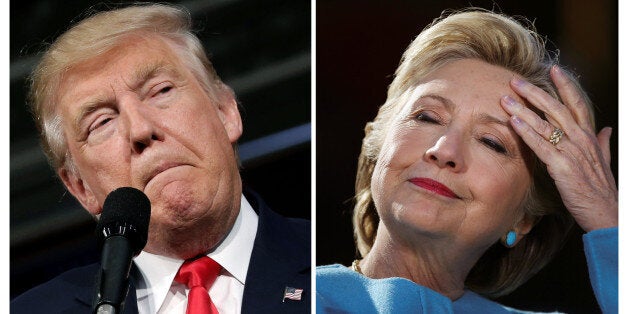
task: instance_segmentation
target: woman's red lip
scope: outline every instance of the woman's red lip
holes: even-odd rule
[[[427,178],[413,178],[408,180],[415,185],[422,188],[433,192],[440,195],[446,196],[446,197],[459,199],[460,197],[458,196],[446,186],[437,181]]]

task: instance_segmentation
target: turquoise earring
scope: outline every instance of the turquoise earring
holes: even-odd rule
[[[516,232],[512,230],[507,233],[505,243],[506,241],[506,246],[509,247],[509,248],[514,246],[517,236]]]

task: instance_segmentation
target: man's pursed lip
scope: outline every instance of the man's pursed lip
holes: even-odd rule
[[[151,181],[154,177],[163,172],[167,170],[175,167],[184,165],[183,163],[173,162],[168,162],[159,166],[152,171],[151,174],[148,179],[147,182]]]

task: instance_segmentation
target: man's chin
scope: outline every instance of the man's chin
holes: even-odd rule
[[[200,176],[197,168],[187,165],[179,165],[181,166],[172,167],[157,174],[153,177],[145,184],[144,191],[150,198],[150,194],[157,195],[164,193],[165,190],[179,185],[186,186],[189,188],[194,188],[194,181]]]
[[[176,198],[180,195],[188,194],[190,190],[198,189],[198,186],[188,178],[162,178],[156,177],[147,183],[144,189],[144,193],[148,196],[152,203],[154,201],[163,201],[162,199]]]

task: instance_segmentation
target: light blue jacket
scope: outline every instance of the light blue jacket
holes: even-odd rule
[[[316,274],[316,313],[463,313],[484,313],[488,314],[509,313],[532,313],[508,308],[470,291],[466,291],[461,298],[453,302],[448,298],[430,289],[403,278],[370,279],[353,271],[346,267],[337,264],[317,267]],[[604,313],[618,313],[618,228],[610,228],[589,232],[583,236],[585,252],[592,286],[599,305]]]

